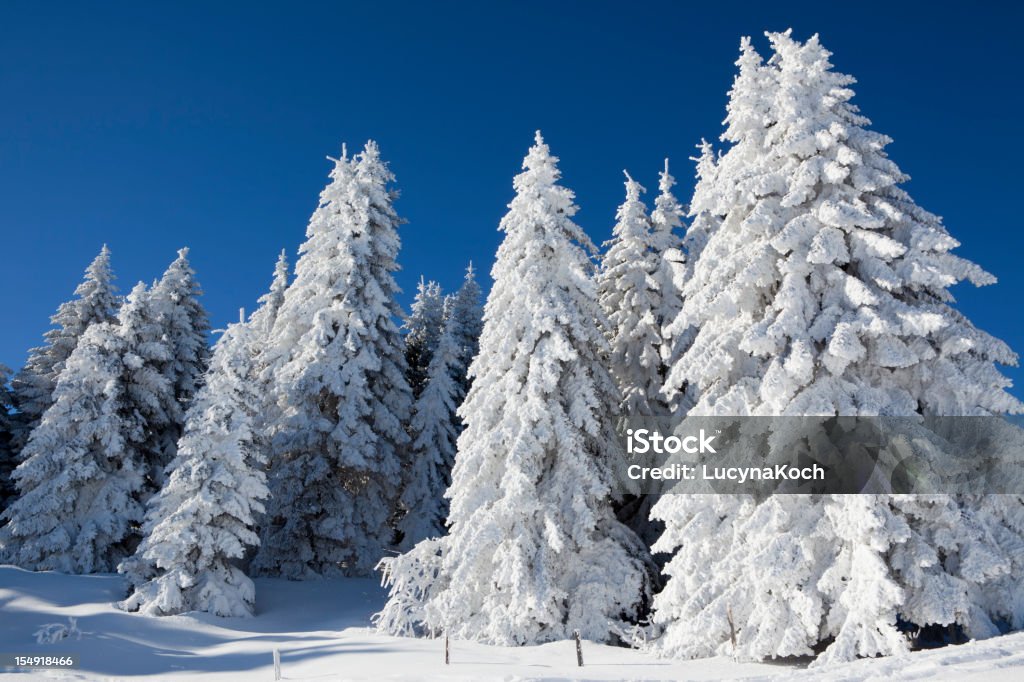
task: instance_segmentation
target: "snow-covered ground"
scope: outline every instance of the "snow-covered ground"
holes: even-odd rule
[[[116,679],[145,676],[151,679],[273,680],[272,650],[280,649],[283,680],[640,680],[785,679],[852,680],[921,679],[997,681],[1024,679],[1024,633],[892,659],[865,660],[822,671],[806,670],[794,665],[737,663],[726,658],[668,662],[635,651],[584,643],[585,668],[577,668],[573,643],[565,642],[533,647],[505,648],[458,641],[451,644],[451,665],[443,664],[443,641],[395,638],[377,635],[368,627],[370,615],[382,605],[384,593],[374,580],[344,580],[317,582],[257,580],[257,617],[249,619],[220,619],[202,614],[162,618],[125,614],[111,604],[121,596],[122,585],[120,576],[69,576],[0,567],[0,652],[35,654],[77,653],[82,663],[77,671],[0,674],[0,679]],[[43,624],[68,622],[68,617],[76,618],[81,637],[50,644],[37,644],[34,634]]]

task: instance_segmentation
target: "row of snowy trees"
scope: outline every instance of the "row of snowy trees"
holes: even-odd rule
[[[59,307],[44,346],[33,350],[25,367],[11,381],[10,450],[5,457],[19,463],[11,475],[16,494],[1,516],[5,524],[0,530],[0,548],[6,561],[38,570],[57,570],[76,573],[113,570],[139,540],[137,527],[147,502],[163,485],[165,468],[174,456],[184,419],[184,410],[200,386],[208,354],[206,313],[196,299],[200,292],[184,249],[152,288],[139,283],[123,301],[117,297],[106,246],[88,269],[74,300]]]
[[[472,267],[459,293],[445,297],[434,282],[422,281],[402,331],[395,279],[400,244],[391,175],[372,142],[354,158],[337,158],[290,279],[284,255],[256,312],[225,330],[207,359],[204,316],[184,253],[152,289],[139,286],[122,303],[113,295],[106,252],[93,264],[76,300],[59,310],[56,329],[0,399],[12,406],[0,444],[21,457],[14,479],[20,497],[4,512],[0,548],[7,559],[32,569],[122,570],[132,586],[124,608],[159,615],[197,609],[230,616],[253,612],[253,574],[298,579],[370,573],[380,562],[391,596],[376,622],[381,631],[403,635],[439,632],[499,644],[529,644],[581,635],[601,641],[635,642],[640,623],[652,650],[675,656],[731,655],[752,658],[817,654],[823,662],[903,651],[906,627],[946,626],[975,637],[1024,624],[1024,504],[1019,496],[704,496],[627,499],[612,491],[618,417],[754,415],[989,415],[1024,412],[996,365],[1016,363],[1015,354],[955,311],[949,288],[964,279],[980,286],[995,279],[952,252],[958,242],[898,186],[907,178],[885,155],[887,142],[851,104],[853,78],[834,72],[816,36],[803,44],[786,33],[768,34],[774,55],[766,62],[744,39],[727,110],[723,152],[701,144],[694,195],[687,211],[676,199],[666,163],[652,212],[643,201],[644,188],[627,174],[624,202],[603,255],[573,220],[577,207],[540,132],[516,179],[482,317]],[[662,576],[651,553],[665,558]]]
[[[626,197],[599,269],[592,266],[593,245],[573,221],[573,194],[560,185],[556,161],[539,135],[517,178],[486,306],[479,352],[469,371],[475,380],[459,413],[465,422],[453,469],[449,531],[381,564],[391,597],[376,619],[380,631],[397,634],[447,633],[497,644],[538,643],[565,638],[573,631],[603,641],[632,640],[630,627],[647,614],[652,585],[645,548],[616,517],[607,459],[613,416],[851,415],[870,416],[997,415],[1024,411],[995,365],[1016,363],[1016,354],[954,310],[950,286],[965,280],[980,286],[995,278],[951,252],[958,245],[936,216],[918,207],[900,186],[907,178],[883,151],[890,139],[872,131],[851,101],[853,78],[835,72],[816,36],[801,44],[787,32],[767,34],[774,53],[766,63],[745,38],[729,100],[722,154],[703,143],[685,237],[675,236],[682,212],[665,169],[655,210],[648,216],[640,185],[627,175]],[[724,654],[753,659],[820,654],[818,663],[903,652],[906,629],[939,625],[975,638],[1024,625],[1024,505],[1020,496],[778,495],[759,502],[745,495],[666,495],[654,504],[650,521],[665,524],[652,550],[669,557],[644,635],[659,654],[690,657]]]
[[[270,289],[251,316],[227,327],[209,354],[207,321],[185,250],[151,289],[139,284],[123,302],[116,296],[106,247],[89,268],[74,300],[62,306],[53,319],[55,328],[12,383],[11,409],[3,410],[5,462],[19,462],[12,476],[16,496],[3,512],[0,545],[4,560],[30,569],[81,572],[120,570],[132,588],[123,608],[161,615],[197,609],[223,615],[251,614],[255,592],[248,573],[296,578],[368,574],[387,549],[441,533],[447,513],[443,493],[448,484],[460,424],[454,413],[469,385],[467,370],[481,329],[480,290],[471,266],[458,293],[445,297],[436,284],[422,285],[402,336],[396,282],[399,219],[392,208],[391,176],[372,141],[356,158],[340,157],[309,225],[292,281],[284,252],[278,262]]]

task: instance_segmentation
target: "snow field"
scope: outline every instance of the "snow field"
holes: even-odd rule
[[[40,654],[73,653],[81,658],[78,670],[0,674],[0,680],[55,679],[82,680],[117,680],[121,679],[246,681],[273,680],[272,650],[280,649],[283,680],[339,681],[344,680],[505,681],[542,680],[819,680],[827,682],[881,680],[957,680],[995,682],[1020,680],[1024,674],[1024,633],[897,657],[871,659],[815,670],[804,670],[801,663],[738,663],[726,657],[677,661],[660,659],[643,652],[583,642],[584,668],[577,668],[572,640],[527,647],[499,647],[452,639],[450,666],[443,663],[443,640],[392,637],[375,634],[370,627],[370,615],[381,607],[386,595],[373,578],[297,582],[278,579],[257,579],[257,616],[250,618],[219,618],[200,613],[154,618],[119,611],[112,604],[124,594],[124,578],[114,575],[70,576],[54,573],[34,573],[8,566],[0,567],[0,652]],[[37,644],[33,633],[46,623],[67,623],[68,616],[76,618],[82,637],[54,644]]]

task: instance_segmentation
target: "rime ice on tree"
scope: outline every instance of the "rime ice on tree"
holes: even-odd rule
[[[444,298],[444,318],[442,332],[430,355],[430,362],[424,374],[425,382],[422,392],[415,402],[410,427],[412,440],[410,461],[403,472],[403,489],[400,502],[403,515],[398,524],[401,540],[400,549],[407,550],[426,538],[444,535],[449,506],[444,494],[450,484],[458,435],[463,431],[463,423],[457,412],[470,386],[469,365],[477,353],[482,320],[479,287],[471,264],[459,291]],[[408,357],[409,341],[416,337],[412,331],[406,336]],[[424,305],[419,308],[421,319]]]
[[[252,315],[249,321],[250,332],[265,341],[272,331],[279,311],[283,303],[285,292],[288,286],[289,266],[286,250],[282,250],[276,262],[272,282],[267,292],[258,299],[259,306]],[[252,345],[258,346],[258,350],[262,350],[263,342],[256,342]]]
[[[3,513],[8,522],[0,531],[0,552],[5,560],[30,570],[56,570],[69,573],[87,573],[112,570],[134,545],[136,525],[141,521],[147,464],[146,435],[156,428],[142,406],[162,405],[172,386],[156,365],[169,354],[159,335],[152,333],[148,293],[140,282],[119,311],[117,325],[107,322],[90,325],[69,357],[54,389],[54,402],[43,415],[23,451],[24,460],[13,474],[21,497]]]
[[[650,255],[654,262],[652,276],[657,284],[658,301],[653,313],[663,337],[659,350],[663,361],[670,355],[663,329],[677,317],[682,304],[680,292],[688,259],[683,244],[676,230],[683,227],[684,208],[678,201],[672,189],[676,184],[675,178],[669,173],[669,160],[665,159],[664,170],[659,173],[659,193],[655,200],[655,206],[650,218],[652,229]],[[662,366],[662,383],[666,368]]]
[[[229,326],[217,343],[206,379],[187,415],[185,431],[169,469],[167,483],[150,502],[145,525],[146,536],[133,556],[117,568],[127,576],[133,588],[121,608],[153,615],[169,615],[196,610],[223,616],[252,616],[256,592],[253,583],[234,563],[244,557],[247,549],[259,544],[255,529],[256,517],[264,511],[263,501],[268,495],[260,450],[255,447],[253,423],[260,396],[255,385],[250,382],[254,335],[245,322]]]
[[[559,185],[556,162],[539,133],[514,183],[516,194],[499,228],[506,234],[493,269],[494,285],[487,300],[479,353],[472,366],[473,386],[459,413],[465,421],[448,496],[451,501],[448,536],[423,542],[405,555],[383,562],[392,597],[376,619],[380,630],[398,634],[443,630],[453,636],[504,645],[536,643],[567,638],[577,629],[586,638],[607,641],[624,620],[636,616],[647,589],[640,544],[633,534],[616,521],[611,511],[607,448],[614,442],[607,410],[618,402],[616,386],[601,361],[608,348],[600,323],[603,318],[592,277],[592,242],[571,219],[576,210],[571,192]]]
[[[450,324],[454,325],[452,331],[457,348],[457,363],[452,367],[453,374],[460,387],[462,396],[467,395],[472,382],[468,370],[479,349],[479,340],[483,325],[481,303],[481,289],[476,281],[474,269],[471,262],[467,268],[463,283],[458,292],[446,298],[447,318]],[[461,420],[456,419],[456,428],[461,432]]]
[[[418,399],[426,386],[428,379],[428,368],[442,333],[445,321],[445,300],[440,285],[433,281],[427,282],[421,277],[409,316],[405,323],[405,352],[408,369],[408,376],[414,399]]]
[[[160,369],[172,385],[172,398],[161,406],[168,424],[155,435],[152,451],[151,473],[153,493],[160,489],[163,482],[164,467],[173,459],[177,442],[182,433],[186,410],[201,386],[210,351],[207,336],[210,329],[207,314],[199,300],[202,292],[188,259],[189,248],[178,250],[178,258],[170,264],[161,278],[149,292],[151,312],[170,353]]]
[[[13,379],[14,400],[19,412],[18,427],[14,434],[13,448],[18,451],[25,445],[33,428],[39,423],[42,415],[53,402],[53,394],[59,374],[87,328],[95,323],[114,321],[119,304],[110,263],[110,251],[105,245],[86,270],[84,279],[75,291],[75,298],[60,305],[50,322],[55,326],[44,334],[46,345],[31,350],[26,365]]]
[[[696,162],[697,180],[689,211],[691,221],[686,231],[682,246],[683,254],[677,256],[678,250],[669,250],[664,261],[671,266],[669,273],[672,279],[673,307],[665,307],[665,315],[661,318],[663,341],[661,347],[662,360],[665,366],[661,398],[666,401],[672,414],[683,414],[692,406],[693,398],[684,381],[669,372],[692,342],[697,330],[682,313],[682,290],[693,275],[694,269],[710,236],[720,225],[721,219],[708,206],[714,196],[716,161],[710,144],[702,140],[700,157],[690,159]],[[673,179],[667,172],[662,175],[663,195],[671,188]],[[657,209],[653,215],[659,215]]]
[[[401,548],[409,549],[422,540],[444,534],[448,508],[444,494],[449,485],[456,451],[456,440],[459,434],[455,422],[455,413],[463,398],[461,386],[455,377],[460,361],[460,348],[456,340],[457,318],[450,317],[434,350],[426,375],[426,384],[415,404],[409,427],[413,438],[410,459],[403,472],[403,489],[400,502],[404,514],[397,527],[402,534]]]
[[[664,414],[666,410],[660,399],[663,375],[660,352],[662,340],[660,317],[663,313],[663,283],[657,279],[663,254],[654,248],[655,235],[665,237],[660,233],[655,233],[641,197],[644,188],[627,174],[625,202],[618,208],[616,224],[597,278],[599,300],[609,322],[610,368],[622,395],[622,412],[629,416],[648,416]]]
[[[699,332],[671,370],[670,385],[693,392],[693,415],[985,415],[1022,411],[995,363],[1012,364],[1017,358],[1004,344],[981,331],[951,307],[950,286],[965,279],[979,286],[994,281],[989,274],[951,252],[957,245],[937,217],[916,206],[898,184],[907,179],[883,152],[890,139],[866,129],[868,122],[850,102],[852,78],[834,72],[816,36],[801,45],[787,34],[768,34],[776,54],[766,66],[746,40],[731,96],[725,138],[734,145],[714,166],[712,181],[702,189],[700,208],[719,219],[683,289],[682,319]],[[657,649],[683,657],[725,653],[752,658],[810,654],[819,643],[832,638],[819,663],[902,651],[907,644],[896,628],[897,617],[920,625],[956,623],[972,637],[994,633],[993,619],[1020,620],[1013,604],[996,604],[989,596],[1022,566],[1006,548],[1021,541],[1007,513],[948,496],[776,496],[756,506],[746,498],[668,496],[653,509],[668,527],[655,550],[676,552],[666,571],[672,580],[655,601],[656,620],[667,627]]]
[[[390,522],[398,501],[402,451],[409,440],[405,430],[411,412],[411,393],[405,377],[406,366],[396,320],[400,318],[394,274],[400,242],[397,229],[401,221],[392,208],[393,193],[387,187],[394,178],[380,158],[376,143],[370,142],[359,156],[338,159],[307,229],[307,237],[269,338],[265,360],[273,378],[279,422],[270,434],[270,500],[260,548],[252,566],[258,573],[293,578],[369,574],[392,540]]]

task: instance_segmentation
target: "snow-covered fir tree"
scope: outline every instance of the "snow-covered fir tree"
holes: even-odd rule
[[[25,367],[16,374],[12,382],[15,403],[19,413],[18,428],[14,436],[14,447],[17,452],[25,445],[33,428],[38,424],[42,415],[54,401],[53,394],[59,374],[87,328],[94,323],[113,321],[119,304],[111,266],[109,250],[105,244],[100,252],[87,268],[83,280],[75,290],[75,298],[60,305],[50,321],[54,327],[44,334],[45,344],[31,350]]]
[[[1017,406],[991,362],[1013,363],[1016,357],[1002,344],[977,332],[949,306],[948,287],[964,278],[977,285],[992,283],[992,276],[950,252],[957,244],[936,217],[917,207],[897,185],[906,178],[882,151],[889,139],[865,129],[867,122],[848,101],[850,78],[830,71],[825,52],[814,39],[785,58],[786,50],[778,50],[771,66],[760,67],[776,85],[769,125],[750,140],[740,139],[718,166],[719,185],[728,185],[718,210],[724,222],[703,251],[688,292],[686,307],[704,325],[693,350],[673,370],[700,377],[701,408],[730,401],[738,412],[794,412],[816,414],[839,410],[919,412],[922,393],[940,381],[958,387],[927,410],[939,414],[1001,413]],[[967,336],[976,343],[970,349],[942,355],[920,344],[934,334]],[[864,362],[879,379],[846,384],[836,377]],[[897,324],[896,313],[907,309],[918,328]],[[886,385],[868,394],[850,395],[858,387],[882,382]],[[887,324],[866,329],[869,315],[888,317]],[[723,363],[709,362],[708,352],[732,354]],[[790,48],[790,40],[773,33],[775,42]],[[917,355],[936,356],[917,359],[907,343],[919,346]],[[806,322],[819,324],[813,329],[798,329]],[[828,343],[822,354],[814,345]],[[753,355],[757,362],[740,361]],[[880,389],[893,395],[874,395]]]
[[[208,316],[199,299],[203,293],[188,259],[189,249],[183,248],[178,251],[178,257],[168,267],[161,278],[152,288],[153,305],[159,321],[163,326],[172,354],[171,364],[166,368],[175,390],[175,396],[183,406],[187,406],[202,384],[210,352],[207,336],[210,330]]]
[[[172,360],[170,346],[153,304],[152,292],[141,281],[133,289],[119,311],[117,321],[122,367],[123,412],[138,424],[128,437],[134,447],[144,475],[144,484],[139,496],[143,508],[147,499],[158,490],[166,462],[164,456],[168,434],[178,427],[181,417],[180,409],[175,399],[173,384],[167,369]]]
[[[167,418],[163,408],[173,398],[172,385],[161,369],[171,354],[152,313],[149,291],[139,282],[119,309],[116,321],[91,325],[66,363],[54,391],[54,404],[46,411],[23,451],[24,460],[13,474],[20,498],[4,514],[10,522],[0,536],[0,549],[10,562],[34,570],[56,570],[75,573],[111,571],[138,543],[138,526],[143,514],[143,501],[148,495],[147,479],[154,433],[163,428]]]
[[[696,182],[688,214],[692,223],[687,227],[683,243],[687,257],[686,267],[676,273],[675,281],[677,290],[681,291],[686,282],[693,274],[695,266],[708,240],[721,223],[721,219],[714,209],[716,205],[716,189],[720,186],[717,182],[717,158],[710,143],[703,139],[697,147],[700,151],[699,156],[690,158],[696,165]]]
[[[257,309],[249,316],[247,333],[250,340],[248,346],[252,354],[249,370],[251,383],[260,387],[258,393],[261,398],[262,406],[257,415],[257,421],[264,426],[257,426],[255,430],[261,434],[270,427],[278,415],[276,413],[273,369],[268,366],[273,354],[269,344],[273,331],[289,282],[289,264],[286,251],[282,249],[276,262],[270,286],[267,291],[257,301]]]
[[[248,368],[248,383],[254,387],[254,394],[259,406],[253,417],[253,447],[260,451],[260,456],[265,468],[270,456],[270,448],[272,431],[280,416],[277,404],[277,394],[273,369],[270,365],[272,352],[270,345],[271,335],[289,283],[289,264],[286,251],[282,250],[275,265],[273,277],[268,291],[258,299],[258,306],[247,321],[249,341],[248,345],[251,356]]]
[[[12,473],[17,464],[16,455],[13,442],[14,438],[16,418],[14,411],[13,397],[9,387],[9,383],[11,372],[9,368],[4,365],[0,364],[0,513],[13,501],[16,494]]]
[[[640,194],[645,190],[627,174],[625,202],[619,208],[612,240],[608,243],[598,278],[599,298],[610,323],[609,336],[611,346],[610,367],[622,394],[622,413],[628,417],[666,416],[670,409],[661,393],[666,372],[664,325],[677,317],[681,301],[675,281],[686,264],[680,239],[674,230],[682,225],[682,208],[672,192],[675,181],[669,173],[667,159],[659,183],[660,192],[655,202],[655,210],[649,219]],[[648,515],[654,497],[627,495],[616,503],[617,516],[650,545],[662,531],[660,524],[652,523]]]
[[[450,484],[458,436],[463,429],[463,422],[457,411],[470,387],[469,367],[478,350],[482,321],[481,292],[471,263],[467,268],[463,284],[457,292],[445,297],[443,330],[426,371],[426,384],[414,407],[410,428],[412,440],[412,457],[406,468],[401,503],[403,515],[397,527],[402,537],[400,548],[406,551],[425,538],[438,536],[444,533],[449,506],[444,494]]]
[[[474,383],[460,411],[467,427],[459,438],[452,484],[447,494],[451,502],[448,536],[423,542],[405,555],[382,562],[391,597],[375,621],[381,631],[399,634],[445,631],[455,637],[505,645],[529,644],[568,638],[575,629],[587,638],[608,642],[623,622],[636,616],[648,590],[641,546],[635,535],[614,518],[610,502],[609,448],[615,441],[607,409],[618,402],[616,384],[602,364],[609,347],[601,329],[603,319],[593,279],[593,243],[571,219],[577,209],[571,191],[559,185],[557,163],[539,133],[514,184],[516,194],[499,228],[506,234],[492,272],[495,283],[487,299],[479,353],[470,371]]]
[[[447,311],[446,318],[449,324],[453,324],[452,332],[457,348],[457,363],[451,368],[463,396],[468,394],[472,381],[469,375],[469,368],[479,349],[479,340],[483,325],[483,312],[481,302],[481,289],[477,281],[472,263],[467,268],[463,283],[459,290],[446,298]],[[461,432],[462,426],[461,419],[456,418],[457,431]]]
[[[393,194],[387,187],[394,177],[380,158],[377,145],[370,141],[357,157],[338,159],[307,229],[307,237],[268,342],[267,371],[272,371],[280,420],[272,434],[269,487],[272,493],[260,548],[252,567],[259,573],[295,578],[368,574],[392,541],[391,519],[397,507],[402,452],[409,440],[405,430],[412,409],[401,336],[397,325],[401,312],[396,300],[400,221],[392,206]]]
[[[727,552],[739,545],[734,534],[737,519],[748,519],[755,505],[749,497],[737,495],[674,495],[662,497],[652,509],[652,518],[665,524],[664,534],[651,546],[654,552],[671,557],[663,571],[668,580],[654,601],[654,622],[665,629],[653,647],[662,654],[689,657],[711,656],[722,644],[721,632],[730,633],[730,604],[712,601],[722,583],[719,579]],[[768,106],[775,92],[774,73],[767,69],[748,38],[742,40],[737,74],[730,91],[723,140],[730,144],[726,165],[740,170],[745,160],[754,167],[767,127],[772,123]],[[732,185],[739,173],[722,174],[710,144],[702,142],[697,163],[697,181],[690,207],[691,224],[686,235],[687,265],[675,283],[684,300],[701,282],[697,280],[715,274],[714,255],[704,253],[709,239],[721,228],[722,215],[735,191]],[[696,401],[695,387],[688,384],[689,378],[680,371],[680,360],[690,351],[703,312],[690,301],[664,329],[669,369],[664,388],[665,399],[682,413],[690,411]],[[736,341],[726,338],[722,343],[736,345]],[[717,358],[711,357],[712,369]]]
[[[408,382],[412,390],[414,399],[418,399],[427,384],[428,368],[444,327],[445,311],[445,300],[440,285],[433,281],[426,281],[421,277],[409,316],[405,322],[405,353],[408,370]]]
[[[457,318],[450,315],[428,367],[426,385],[414,405],[413,413],[409,426],[412,438],[411,456],[403,471],[403,489],[401,498],[402,516],[397,527],[402,536],[400,548],[407,550],[426,538],[441,536],[444,532],[449,508],[444,494],[450,484],[458,434],[456,411],[463,399],[462,388],[456,377],[460,361],[460,346],[456,339]]]
[[[177,259],[170,264],[159,281],[154,284],[149,294],[149,310],[159,327],[170,354],[160,369],[170,382],[173,390],[172,399],[161,406],[167,417],[166,425],[154,433],[155,442],[151,453],[155,457],[150,463],[150,472],[154,492],[162,486],[164,468],[173,458],[178,440],[182,434],[185,413],[202,383],[210,352],[207,338],[210,328],[207,314],[199,299],[202,292],[188,259],[189,248],[179,249]]]
[[[668,251],[669,274],[672,278],[670,304],[676,307],[665,306],[665,315],[662,319],[662,331],[663,339],[661,351],[665,374],[662,390],[662,399],[667,403],[671,414],[684,414],[692,407],[693,397],[678,377],[671,374],[670,370],[689,347],[697,330],[682,314],[682,291],[687,282],[693,277],[695,266],[709,237],[717,228],[721,221],[720,217],[708,208],[715,186],[716,159],[711,145],[703,140],[698,147],[701,151],[700,157],[690,159],[696,162],[697,180],[689,210],[690,223],[686,230],[682,246],[682,254],[677,256],[677,251]],[[671,190],[674,180],[666,171],[661,180],[664,186],[662,196]],[[667,196],[665,202],[671,208],[678,206]],[[659,213],[657,208],[651,216],[656,219]],[[669,210],[667,214],[672,215],[674,211]]]
[[[850,102],[852,78],[834,72],[816,36],[802,44],[786,33],[768,34],[776,54],[766,65],[745,40],[723,137],[734,145],[718,160],[701,208],[720,218],[683,288],[683,318],[699,332],[672,369],[672,385],[694,391],[693,415],[987,415],[1024,410],[1006,390],[1010,383],[995,366],[1017,362],[1006,345],[976,328],[953,307],[949,287],[964,280],[980,286],[995,280],[977,266],[951,253],[957,245],[938,217],[923,210],[898,186],[907,178],[884,153],[890,139],[866,128],[869,123]],[[727,653],[746,658],[806,655],[830,641],[819,663],[904,651],[907,642],[897,629],[897,618],[919,625],[959,625],[970,637],[994,634],[996,619],[1020,620],[1016,604],[994,605],[987,595],[1016,565],[1011,547],[1020,546],[1021,528],[996,512],[983,516],[990,526],[983,529],[978,512],[953,496],[774,496],[759,504],[744,496],[674,496],[665,496],[653,511],[668,527],[654,550],[676,553],[666,569],[670,584],[655,598],[656,620],[667,628],[656,648],[668,654],[690,656]]]
[[[655,200],[655,207],[650,216],[651,228],[650,256],[654,262],[653,278],[657,284],[657,305],[655,309],[655,320],[661,330],[677,317],[682,304],[679,281],[684,274],[687,262],[682,240],[677,230],[683,227],[684,208],[679,202],[672,189],[676,184],[675,178],[669,173],[669,160],[665,159],[664,170],[659,173],[659,194]],[[663,358],[670,354],[663,339],[659,350]]]
[[[684,239],[684,246],[687,256],[686,266],[675,273],[675,284],[681,298],[701,284],[695,279],[715,273],[716,254],[710,254],[704,259],[704,250],[712,234],[717,232],[728,209],[736,200],[737,189],[736,184],[741,178],[752,184],[762,177],[755,163],[763,147],[768,128],[773,124],[771,102],[776,90],[776,79],[774,71],[766,67],[748,37],[741,40],[741,54],[736,63],[738,71],[730,92],[722,140],[731,145],[723,172],[710,144],[703,140],[698,147],[701,153],[696,159],[697,180],[689,211],[691,222]],[[674,320],[668,321],[664,329],[665,343],[663,354],[668,366],[663,395],[677,412],[686,412],[694,405],[696,388],[687,385],[680,363],[682,357],[690,348],[700,324],[695,305],[682,307]]]
[[[284,301],[284,296],[288,286],[289,264],[286,251],[282,249],[276,262],[270,287],[266,293],[258,299],[258,306],[256,311],[250,316],[249,325],[255,340],[250,344],[257,352],[261,352],[264,345],[259,339],[266,340],[271,333],[279,311]]]
[[[145,445],[152,415],[141,410],[139,405],[160,405],[162,396],[170,394],[170,384],[151,360],[168,355],[161,339],[148,331],[148,291],[139,283],[121,307],[117,323],[106,322],[90,325],[67,360],[54,391],[54,403],[44,414],[23,451],[23,461],[13,473],[20,497],[3,514],[8,523],[0,531],[0,553],[6,561],[30,570],[56,570],[69,573],[112,571],[134,548],[143,511],[140,501],[145,491],[146,457]]]
[[[120,605],[122,609],[160,616],[202,610],[220,616],[239,617],[253,615],[256,587],[235,563],[259,542],[255,529],[256,519],[264,510],[263,501],[268,497],[261,451],[256,447],[253,426],[261,397],[251,378],[255,334],[248,324],[241,322],[230,326],[216,344],[203,385],[188,411],[185,430],[163,488],[148,504],[144,538],[133,557],[121,563],[118,570],[126,574],[132,587],[129,596]]]
[[[1024,502],[1020,495],[983,495],[975,497],[960,496],[958,502],[962,513],[948,516],[958,531],[969,527],[969,534],[986,533],[996,541],[998,547],[1008,550],[999,552],[972,551],[968,557],[970,565],[962,572],[969,577],[983,576],[984,580],[971,580],[972,588],[966,593],[970,596],[959,603],[950,604],[938,598],[922,599],[920,605],[932,608],[939,604],[948,612],[942,617],[930,617],[926,622],[942,623],[952,621],[950,612],[967,612],[972,610],[973,626],[978,629],[970,635],[977,638],[1000,634],[1006,628],[1017,630],[1024,629],[1024,555],[1015,549],[1021,546],[1021,537],[1024,533]],[[1019,453],[1024,447],[1020,440],[1021,432],[1016,425],[1010,425],[1016,446],[1006,450]],[[918,560],[914,565],[919,572],[917,578],[929,569],[928,562]],[[939,524],[936,535],[943,534],[947,540],[952,536],[943,533],[951,524]],[[932,542],[932,548],[938,546],[945,555],[947,549],[944,542]],[[941,589],[942,582],[933,580],[930,586]],[[921,559],[908,552],[905,556],[908,560]],[[925,558],[940,558],[931,550]],[[992,619],[989,614],[997,614],[998,619]],[[974,543],[974,550],[979,549],[978,543]],[[916,504],[916,512],[923,506]]]
[[[617,212],[617,220],[597,277],[599,300],[609,323],[608,333],[611,350],[609,360],[612,375],[617,382],[622,397],[621,410],[627,416],[652,416],[666,413],[660,397],[663,377],[660,349],[662,341],[661,324],[658,319],[661,308],[661,284],[655,278],[662,255],[653,251],[654,232],[640,193],[646,190],[626,173],[626,199]]]

